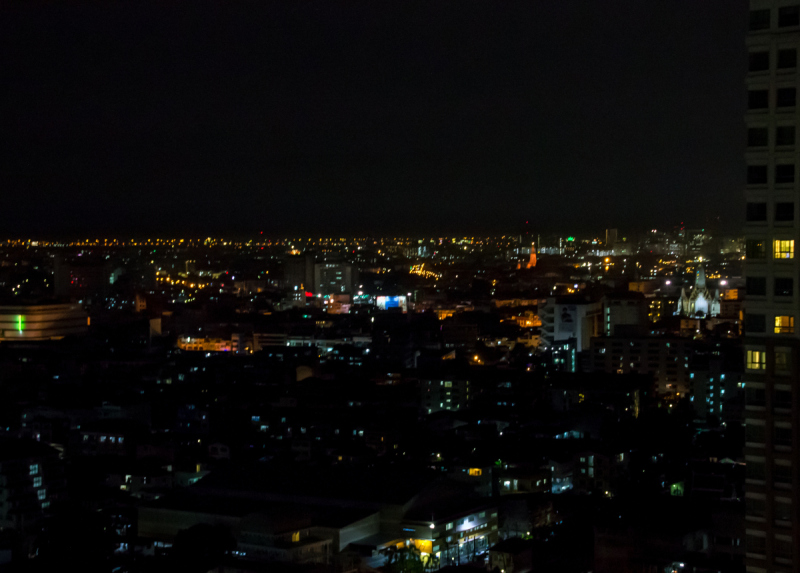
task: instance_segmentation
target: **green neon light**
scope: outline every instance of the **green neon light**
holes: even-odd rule
[[[18,330],[21,334],[22,333],[24,326],[23,320],[23,316],[22,315],[18,315],[17,320],[17,324]]]
[[[575,237],[569,236],[567,239],[568,242],[573,242],[575,241]]]

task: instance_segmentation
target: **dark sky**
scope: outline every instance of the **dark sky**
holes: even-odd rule
[[[277,2],[209,2],[29,4],[0,8],[1,236],[112,235],[248,234],[263,230],[268,235],[495,233],[515,232],[527,218],[535,230],[573,232],[653,226],[704,225],[717,216],[725,230],[739,231],[742,208],[746,0],[528,0],[524,2],[292,1]]]

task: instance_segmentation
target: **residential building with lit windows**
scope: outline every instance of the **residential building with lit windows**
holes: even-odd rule
[[[622,479],[626,471],[629,459],[629,453],[624,451],[606,451],[599,449],[592,449],[579,452],[575,454],[573,462],[574,466],[573,487],[575,491],[586,493],[598,492],[608,497],[615,495]]]
[[[648,320],[652,323],[657,323],[674,314],[677,307],[678,301],[678,297],[654,296],[647,300],[648,308]]]
[[[618,326],[643,326],[647,324],[648,304],[643,294],[635,292],[620,292],[606,295],[602,300],[603,316],[603,331],[606,336],[611,336],[615,334]]]
[[[698,416],[704,418],[712,415],[725,421],[742,421],[741,405],[742,377],[741,350],[738,341],[724,339],[705,341],[682,337],[618,337],[593,337],[589,363],[589,369],[608,373],[648,375],[653,377],[654,387],[661,398],[672,403],[688,396]]]
[[[187,351],[214,352],[231,352],[233,344],[231,339],[222,338],[200,337],[194,337],[187,336],[178,338],[177,347],[182,350]]]
[[[38,532],[43,520],[51,510],[51,504],[63,494],[66,484],[63,463],[57,450],[34,440],[2,438],[0,442],[0,530],[8,529],[16,531],[21,537],[26,545],[32,542],[34,537]]]
[[[690,338],[674,337],[598,337],[591,340],[590,370],[621,374],[652,374],[657,390],[661,396],[679,397],[691,392],[690,362],[693,352],[693,342]]]
[[[353,265],[345,263],[317,263],[314,267],[314,292],[322,294],[333,294],[348,293],[353,294],[355,291],[355,283],[357,279],[357,270]]]
[[[500,496],[519,494],[526,494],[550,492],[552,487],[551,480],[551,472],[549,467],[542,468],[530,467],[511,467],[503,469],[498,480],[498,491]]]
[[[539,300],[539,313],[542,323],[542,342],[546,348],[552,346],[557,342],[565,342],[571,339],[575,339],[575,350],[580,353],[588,348],[592,337],[597,336],[605,329],[601,321],[602,315],[602,306],[600,302],[591,301],[581,296],[575,296],[552,297]]]
[[[137,423],[122,419],[108,419],[92,421],[81,425],[71,445],[71,449],[76,455],[93,457],[98,456],[123,457],[132,455],[145,432]]]
[[[800,108],[797,104],[798,76],[798,50],[800,46],[800,2],[783,0],[751,0],[747,41],[748,57],[746,126],[747,130],[746,175],[746,257],[745,346],[746,500],[746,568],[748,572],[790,572],[800,570],[800,472],[800,439],[797,422],[800,405],[797,400],[800,351],[800,338],[796,323],[800,312],[800,297],[794,291],[794,283],[800,276],[798,261],[798,165],[800,161],[796,139]]]
[[[447,377],[450,379],[430,379],[420,380],[421,406],[424,414],[432,414],[441,411],[457,411],[466,407],[470,401],[470,381],[466,379]]]
[[[476,494],[483,497],[491,497],[493,493],[493,484],[492,484],[494,472],[492,466],[471,467],[467,466],[454,466],[448,475],[451,480],[456,481],[470,485]]]

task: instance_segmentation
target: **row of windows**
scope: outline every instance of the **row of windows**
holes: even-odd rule
[[[748,71],[753,72],[759,72],[771,70],[770,51],[754,51],[749,53]],[[797,50],[794,48],[787,48],[777,50],[776,69],[790,69],[797,67]]]
[[[84,434],[83,437],[83,442],[88,442],[90,441],[95,442],[106,443],[106,442],[122,444],[124,441],[124,437],[120,436],[108,436],[104,435],[98,436],[94,435]]]
[[[662,353],[657,350],[651,350],[653,349],[644,350],[638,347],[634,347],[629,349],[625,348],[614,348],[610,350],[615,354],[609,354],[612,360],[622,359],[622,357],[627,356],[635,357],[639,355],[647,355],[648,359],[654,361],[662,360]],[[677,361],[677,352],[670,352],[668,356],[663,356],[664,360],[670,361],[668,360]],[[596,354],[607,354],[607,348],[602,347],[600,348],[596,348]]]
[[[625,342],[619,341],[615,341],[610,345],[615,348],[619,348],[624,346],[628,346],[638,348],[645,345],[644,342],[635,341]],[[648,342],[646,345],[649,349],[657,349],[654,351],[658,351],[662,344],[661,342]],[[608,345],[607,341],[601,340],[596,341],[598,347],[603,347]],[[667,348],[671,347],[671,343],[665,343]],[[654,350],[649,350],[652,352]]]
[[[764,185],[768,184],[768,165],[747,165],[746,181],[748,185]],[[775,164],[773,172],[773,180],[775,184],[789,184],[795,182],[795,173],[796,169],[794,164]]]
[[[754,406],[766,406],[766,391],[760,388],[746,387],[745,394],[746,404]],[[773,401],[772,406],[776,408],[791,409],[792,401],[792,393],[788,390],[775,390],[773,393]],[[786,361],[781,367],[781,371],[788,372],[788,354]],[[747,428],[756,425],[748,422]],[[778,370],[778,364],[776,359],[776,370]]]
[[[792,446],[792,427],[774,427],[772,433],[773,445],[778,446]],[[745,442],[765,443],[766,437],[766,425],[747,424]]]
[[[765,334],[767,330],[766,325],[766,317],[762,314],[752,314],[748,313],[745,317],[745,324],[746,332],[758,334],[758,333]],[[794,334],[794,316],[784,315],[778,315],[774,317],[773,326],[773,334]]]
[[[796,26],[800,25],[800,5],[779,7],[777,14],[777,25],[779,28]],[[751,10],[749,14],[749,31],[759,31],[771,29],[771,9],[761,9]]]
[[[773,239],[772,253],[774,259],[794,259],[794,240]],[[746,259],[766,259],[766,241],[759,239],[755,239],[746,241]]]
[[[784,559],[791,559],[793,554],[793,545],[791,540],[775,538],[773,541],[773,551],[775,556]],[[746,543],[746,553],[753,554],[766,555],[766,538],[747,534]]]
[[[747,295],[758,296],[766,296],[767,290],[767,277],[754,277],[748,276],[746,279],[746,289]],[[780,297],[793,295],[793,279],[785,277],[775,277],[773,280],[773,295]]]
[[[765,479],[765,470],[766,470],[764,462],[747,461],[746,466],[746,476],[748,479],[763,480]],[[791,484],[792,472],[791,466],[775,464],[773,467],[773,480],[780,483]]]
[[[773,514],[775,520],[786,521],[792,520],[791,501],[787,499],[786,501],[780,501],[776,500],[773,505]],[[757,517],[765,517],[766,509],[766,500],[760,499],[746,498],[746,507],[747,515]]]
[[[769,145],[769,128],[764,126],[748,127],[747,134],[747,147],[765,147]],[[796,130],[794,125],[780,125],[775,127],[775,146],[794,146],[796,138]]]
[[[766,368],[767,354],[765,350],[747,350],[746,357],[746,365],[747,369],[762,370]],[[779,349],[774,352],[774,367],[776,371],[781,371],[788,372],[790,368],[791,353],[788,349]]]
[[[746,221],[751,222],[766,222],[768,213],[767,202],[748,202],[746,205]],[[795,211],[793,202],[777,202],[774,204],[773,219],[776,222],[790,222],[794,220],[794,215]]]
[[[748,90],[748,110],[764,110],[770,108],[770,90],[765,88]],[[775,90],[775,94],[774,107],[781,108],[795,107],[796,103],[796,87],[782,87]]]

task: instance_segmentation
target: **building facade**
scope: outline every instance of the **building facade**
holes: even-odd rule
[[[601,302],[593,302],[579,296],[565,296],[563,297],[552,297],[539,300],[539,313],[542,323],[542,343],[549,348],[555,343],[575,339],[577,353],[588,349],[591,337],[599,335],[602,329],[601,320]]]
[[[780,0],[751,0],[747,41],[748,57],[746,126],[747,130],[746,175],[746,263],[747,291],[744,322],[745,330],[746,389],[745,420],[747,430],[745,457],[747,466],[746,489],[746,568],[748,572],[791,572],[800,569],[800,545],[799,452],[797,383],[800,342],[795,322],[800,314],[800,299],[792,286],[800,274],[795,248],[798,240],[798,197],[797,168],[800,161],[796,140],[798,119],[797,92],[798,77],[797,54],[800,47],[800,3]]]
[[[26,545],[30,544],[38,533],[45,518],[51,511],[51,504],[63,496],[66,485],[64,466],[58,452],[53,448],[32,440],[18,440],[3,438],[0,442],[0,530],[8,529],[18,532]]]
[[[43,304],[41,305],[8,305],[0,306],[0,341],[29,341],[58,340],[67,336],[84,335],[88,332],[89,318],[87,314],[79,304]]]
[[[421,409],[424,414],[432,414],[441,411],[456,411],[467,407],[470,402],[470,381],[462,378],[437,379],[428,379],[420,380],[421,400]]]

